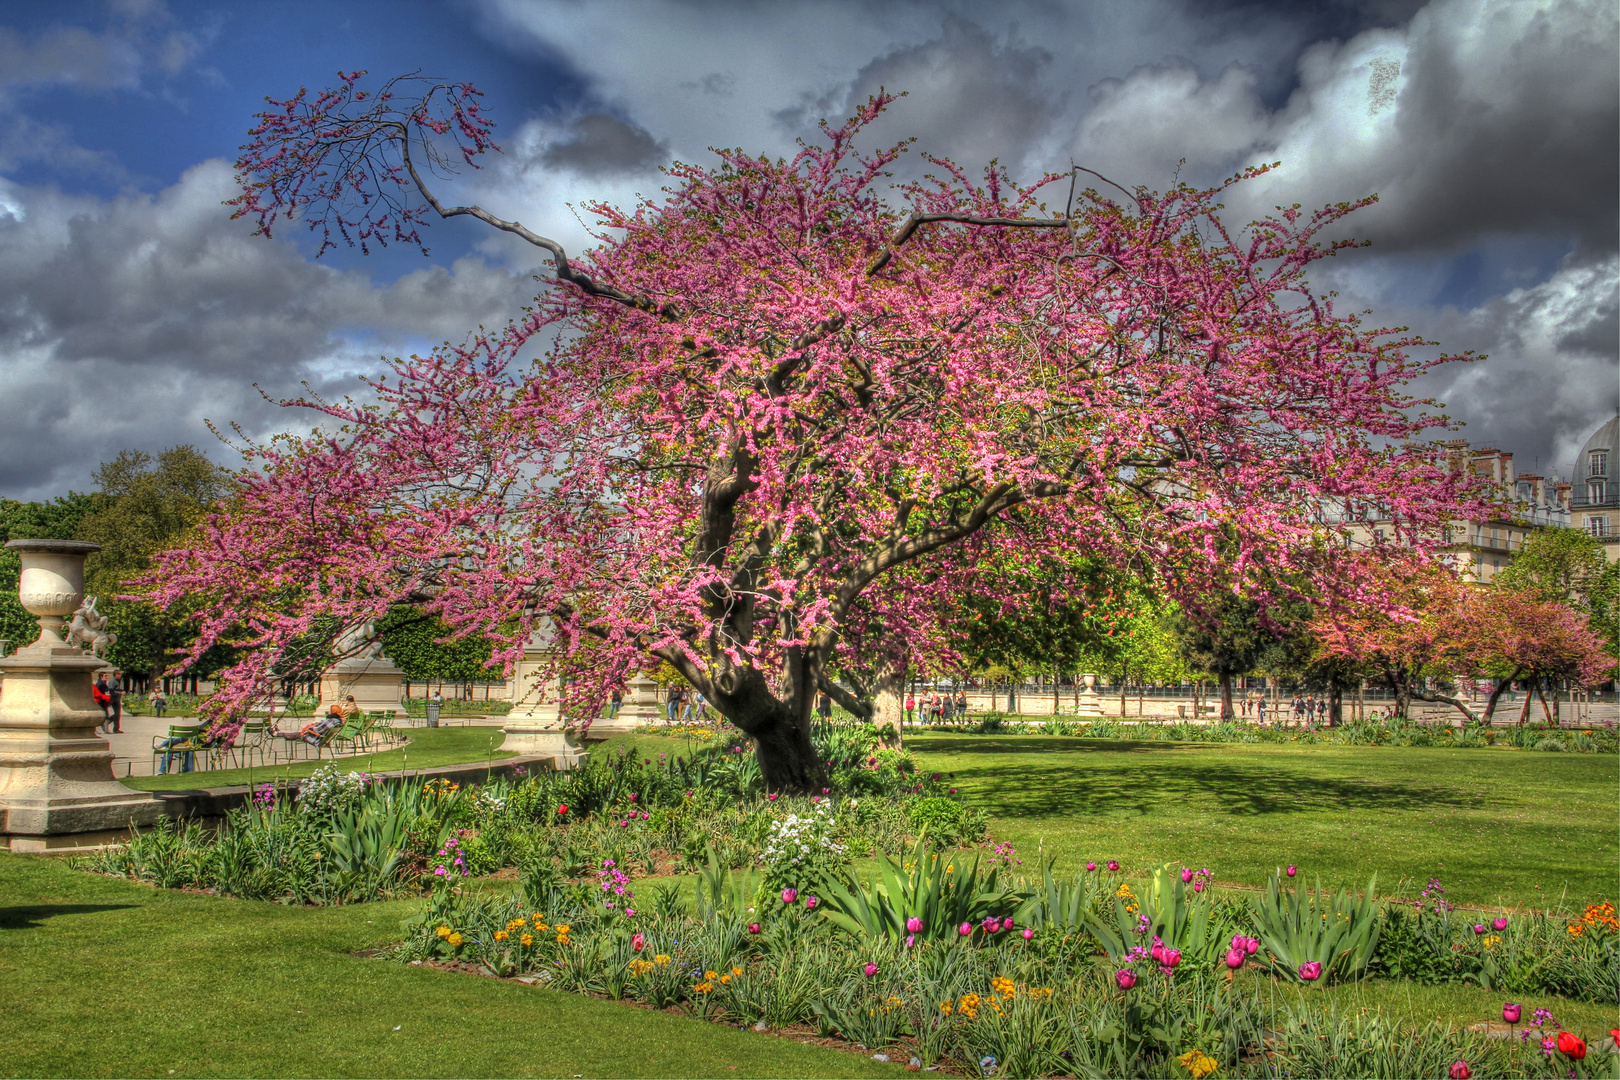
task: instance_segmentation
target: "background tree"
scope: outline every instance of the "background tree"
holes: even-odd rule
[[[890,191],[884,178],[903,146],[859,154],[853,144],[890,99],[882,96],[788,161],[722,151],[716,166],[674,165],[665,195],[627,210],[593,203],[598,245],[576,264],[557,242],[478,207],[442,204],[419,168],[490,151],[490,125],[471,86],[394,81],[373,96],[351,75],[336,89],[272,104],[238,164],[245,191],[235,204],[264,231],[295,217],[330,243],[418,242],[427,213],[471,216],[550,252],[558,282],[503,333],[394,364],[372,384],[376,404],[301,402],[340,422],[329,433],[261,448],[239,503],[150,578],[155,598],[201,597],[205,612],[199,649],[228,637],[249,648],[215,703],[222,723],[235,723],[284,648],[322,615],[352,623],[416,596],[458,633],[474,629],[497,641],[495,660],[510,665],[542,619],[557,629],[557,663],[589,674],[567,685],[565,708],[589,716],[624,673],[664,659],[753,739],[770,789],[808,790],[823,782],[809,735],[813,705],[863,597],[906,566],[928,573],[971,539],[1014,546],[1031,534],[1060,554],[1152,570],[1178,600],[1208,594],[1214,537],[1232,544],[1238,585],[1279,572],[1312,573],[1351,589],[1359,572],[1338,544],[1322,544],[1321,502],[1380,504],[1401,539],[1427,545],[1479,484],[1414,437],[1443,424],[1400,393],[1402,385],[1448,359],[1410,356],[1417,339],[1366,327],[1308,287],[1307,268],[1349,242],[1319,242],[1355,205],[1304,214],[1292,207],[1241,231],[1220,221],[1221,189],[1122,192],[1123,201],[1050,175],[1024,187],[993,167],[978,182],[947,161],[927,180]],[[937,630],[927,588],[911,599],[889,590],[885,604],[915,603],[913,656]]]
[[[1544,528],[1533,532],[1520,551],[1492,583],[1499,588],[1513,590],[1546,602],[1563,604],[1585,615],[1593,632],[1605,643],[1611,658],[1620,658],[1620,564],[1608,563],[1602,544],[1585,531],[1567,528]],[[1612,663],[1609,677],[1615,675]]]
[[[1249,596],[1224,591],[1203,601],[1195,615],[1178,611],[1172,617],[1170,625],[1182,654],[1190,667],[1216,676],[1220,691],[1220,715],[1223,720],[1237,716],[1233,702],[1232,679],[1255,669],[1278,638],[1276,632],[1265,625],[1260,604]]]
[[[1530,590],[1474,590],[1457,612],[1458,635],[1464,642],[1463,649],[1475,663],[1499,680],[1488,699],[1482,720],[1491,722],[1502,693],[1523,678],[1531,684],[1520,717],[1521,723],[1528,717],[1532,696],[1541,693],[1542,680],[1569,679],[1586,686],[1600,682],[1611,676],[1614,661],[1584,615],[1567,605],[1535,596]]]

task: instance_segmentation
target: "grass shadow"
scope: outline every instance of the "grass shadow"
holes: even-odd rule
[[[61,915],[86,914],[129,909],[138,905],[124,904],[70,904],[60,903],[0,907],[0,929],[15,929],[38,928],[45,919]]]

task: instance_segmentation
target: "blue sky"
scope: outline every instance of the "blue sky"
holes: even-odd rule
[[[1077,160],[1130,183],[1164,186],[1183,158],[1183,176],[1213,180],[1248,162],[1282,160],[1285,167],[1235,200],[1235,216],[1287,201],[1311,205],[1378,192],[1380,204],[1356,216],[1354,230],[1375,246],[1335,261],[1317,276],[1348,303],[1490,360],[1446,372],[1421,389],[1446,401],[1472,441],[1495,443],[1548,473],[1617,407],[1617,31],[1614,4],[1573,0],[1371,0],[1271,3],[847,0],[752,5],[735,0],[336,0],[273,5],[86,0],[0,7],[0,384],[0,496],[39,497],[87,487],[96,464],[124,448],[154,449],[189,441],[233,462],[205,425],[238,423],[249,436],[308,427],[308,416],[268,406],[259,394],[355,393],[380,354],[419,350],[515,314],[544,270],[532,250],[464,221],[432,226],[432,257],[398,249],[367,259],[343,250],[317,261],[296,229],[258,240],[219,203],[233,194],[231,163],[263,98],[331,84],[338,70],[367,69],[377,78],[415,70],[481,87],[506,153],[449,189],[580,247],[586,237],[568,204],[657,192],[660,165],[723,144],[779,153],[880,86],[910,93],[884,120],[885,133],[971,165],[995,156],[1026,177]]]

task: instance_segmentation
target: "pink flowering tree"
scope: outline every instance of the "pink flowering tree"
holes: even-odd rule
[[[722,150],[713,164],[672,166],[665,196],[627,208],[594,204],[595,245],[582,254],[476,206],[449,206],[435,194],[436,171],[496,149],[471,87],[397,83],[371,97],[351,75],[334,91],[272,103],[238,164],[244,190],[235,205],[267,234],[284,220],[334,243],[417,243],[430,216],[473,216],[548,252],[556,278],[507,328],[427,356],[396,360],[371,383],[371,403],[289,402],[325,414],[331,431],[262,445],[229,510],[207,521],[196,544],[166,556],[149,584],[158,600],[201,603],[199,648],[226,638],[248,649],[213,703],[219,724],[232,726],[289,646],[322,625],[353,625],[405,602],[496,643],[493,663],[511,665],[535,633],[549,636],[566,714],[588,718],[625,674],[665,660],[753,739],[770,789],[805,790],[822,782],[808,730],[818,690],[861,708],[835,681],[851,650],[868,644],[895,658],[938,650],[946,593],[987,553],[1042,548],[1145,570],[1188,598],[1277,574],[1315,576],[1355,598],[1365,578],[1336,537],[1340,516],[1374,504],[1419,546],[1457,512],[1468,481],[1416,438],[1445,423],[1402,394],[1406,382],[1444,360],[1413,357],[1414,338],[1366,326],[1308,287],[1309,266],[1345,244],[1317,239],[1355,206],[1279,213],[1239,231],[1218,217],[1222,190],[1080,190],[1078,172],[1022,186],[994,167],[978,178],[943,160],[927,181],[896,187],[886,177],[903,148],[857,149],[863,130],[891,99],[881,97],[785,161]]]

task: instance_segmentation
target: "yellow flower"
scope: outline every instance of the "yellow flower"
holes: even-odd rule
[[[719,982],[723,985],[728,985],[733,976],[729,974],[719,976]]]
[[[1130,887],[1127,883],[1121,883],[1116,892],[1116,896],[1123,897],[1135,897]]]
[[[1010,998],[1014,996],[1016,991],[1015,985],[1012,980],[1004,976],[997,976],[991,980],[991,988],[1003,997]]]
[[[507,931],[502,930],[500,931],[496,931],[493,936],[496,941],[505,941],[509,935]]]
[[[506,925],[506,930],[511,931],[525,926],[527,921],[521,918],[517,918],[509,921]]]
[[[1218,1068],[1218,1062],[1201,1051],[1194,1049],[1180,1056],[1176,1059],[1190,1074],[1196,1080],[1200,1080],[1214,1073]]]
[[[1035,999],[1039,999],[1043,998],[1048,999],[1051,997],[1053,992],[1051,988],[1031,988],[1027,990],[1028,996]]]
[[[463,941],[462,935],[456,932],[449,934],[446,940],[452,947],[461,945]]]
[[[957,1005],[957,1009],[960,1014],[966,1016],[970,1019],[976,1018],[981,999],[976,993],[970,993],[960,998]]]
[[[732,967],[732,974],[735,976],[741,976],[744,970],[739,967]]]
[[[1582,924],[1570,924],[1567,929],[1569,935],[1573,937],[1581,936],[1584,932],[1585,928]]]
[[[666,965],[671,962],[672,958],[671,956],[663,954],[659,954],[654,957],[655,962],[660,966]]]
[[[452,931],[448,926],[441,925],[437,928],[436,933],[438,937],[443,938],[449,937]]]
[[[535,939],[533,935],[525,932],[520,939],[520,943],[525,947],[529,947],[533,945]]]
[[[941,1002],[939,1007],[943,1015],[949,1016],[953,1010],[953,1002],[946,1000],[948,1001]]]
[[[693,988],[695,992],[706,995],[714,989],[712,982],[705,981],[698,984]]]
[[[639,959],[635,959],[631,961],[629,966],[632,976],[639,977],[654,968],[655,965],[651,962]]]
[[[555,940],[557,944],[565,946],[569,944],[569,940],[567,935],[559,932],[556,936]]]
[[[717,973],[712,970],[706,970],[704,973],[704,980],[712,980],[717,978]]]
[[[542,913],[534,913],[531,917],[534,922],[538,922],[542,921],[544,917]]]
[[[1494,949],[1503,939],[1497,935],[1489,935],[1484,938],[1482,942],[1483,946],[1488,950]]]
[[[570,925],[566,924],[559,924],[554,928],[559,935],[565,936],[569,934],[571,929]]]
[[[552,929],[542,922],[533,924],[532,929],[534,933],[545,933]]]

